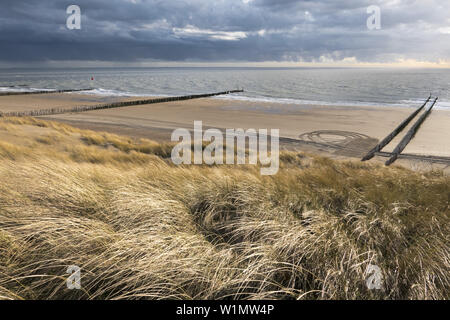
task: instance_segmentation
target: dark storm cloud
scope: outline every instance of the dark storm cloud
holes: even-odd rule
[[[352,59],[363,62],[391,62],[400,58],[433,61],[450,59],[450,2],[446,0],[303,0],[255,0],[251,1],[235,0],[164,0],[84,0],[62,1],[2,0],[0,14],[0,60],[4,62],[59,60],[133,61],[150,60],[177,61],[324,61]],[[82,12],[82,30],[68,30],[65,25],[67,17],[66,8],[72,4],[80,5]],[[379,5],[382,15],[382,30],[371,31],[365,26],[368,15],[366,10],[369,5]]]

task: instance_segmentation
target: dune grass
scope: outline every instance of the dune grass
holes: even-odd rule
[[[171,145],[76,129],[66,125],[32,119],[9,119],[0,120],[0,137],[11,135],[11,141],[0,141],[0,298],[7,299],[448,299],[450,295],[449,252],[450,178],[441,172],[415,172],[399,167],[389,167],[350,161],[339,161],[298,153],[282,153],[280,171],[274,176],[261,176],[258,166],[175,166],[169,160]],[[369,290],[366,285],[368,265],[377,265],[383,273],[382,290]],[[74,264],[81,268],[81,290],[70,290],[66,288],[67,267]],[[40,134],[29,134],[28,127],[46,129]]]

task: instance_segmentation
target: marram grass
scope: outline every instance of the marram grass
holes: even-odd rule
[[[390,168],[353,161],[337,161],[298,153],[282,153],[278,175],[261,177],[258,166],[175,166],[169,161],[171,145],[81,130],[53,122],[12,118],[0,120],[0,298],[5,299],[448,299],[450,295],[449,215],[450,179],[441,172],[420,173],[397,167]],[[368,265],[376,265],[383,271],[382,290],[369,290],[366,284]],[[81,267],[81,290],[70,290],[66,287],[67,269],[71,264]]]

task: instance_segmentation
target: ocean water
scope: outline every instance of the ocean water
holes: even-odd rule
[[[219,98],[288,104],[357,105],[375,106],[404,106],[415,107],[426,99],[430,93],[440,98],[437,108],[450,110],[450,69],[407,69],[343,68],[113,68],[95,68],[91,69],[0,69],[0,91],[26,91],[64,89],[95,88],[88,93],[109,96],[168,96],[204,93],[243,88],[246,92]]]

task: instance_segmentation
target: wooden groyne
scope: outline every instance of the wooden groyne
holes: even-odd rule
[[[4,96],[23,95],[29,95],[44,94],[63,93],[77,92],[86,91],[90,91],[94,89],[90,88],[88,89],[77,89],[57,90],[49,90],[35,91],[15,92],[2,92],[1,91],[0,96]]]
[[[417,121],[411,128],[404,137],[394,150],[390,159],[386,161],[385,165],[388,166],[395,162],[400,154],[414,137],[423,122],[424,122],[431,112],[438,99],[439,98],[436,98],[431,106]]]
[[[379,152],[397,136],[417,115],[423,108],[427,105],[431,98],[431,94],[421,107],[420,107],[415,111],[407,118],[396,128],[376,146],[365,155],[362,159],[362,161],[367,161],[373,158],[377,152]]]
[[[233,90],[229,91],[226,91],[214,93],[193,95],[172,97],[158,98],[140,100],[117,102],[112,103],[95,105],[87,106],[80,106],[69,108],[55,108],[35,110],[19,112],[14,112],[0,113],[0,117],[24,117],[29,116],[33,117],[38,116],[43,116],[67,113],[76,113],[97,110],[108,109],[132,106],[152,104],[195,99],[204,98],[221,95],[225,95],[229,94],[234,93],[244,92],[244,90]]]
[[[431,156],[416,154],[410,154],[402,153],[398,155],[398,159],[403,159],[412,160],[423,161],[431,163],[450,165],[450,157],[440,156]],[[377,152],[376,155],[382,157],[388,158],[392,157],[393,153],[389,152]]]

